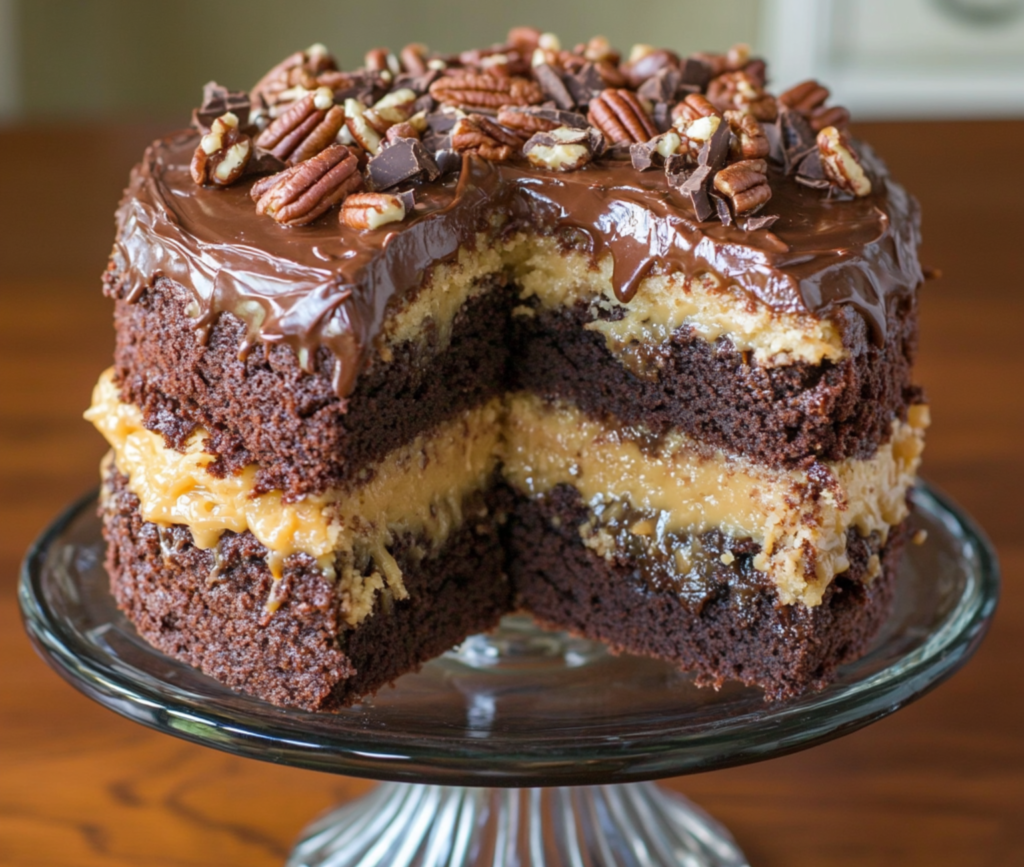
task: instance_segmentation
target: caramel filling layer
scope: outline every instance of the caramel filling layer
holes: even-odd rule
[[[643,279],[630,302],[621,302],[613,292],[613,256],[607,253],[594,268],[588,253],[563,249],[554,238],[521,235],[493,243],[483,234],[477,236],[475,249],[461,248],[455,261],[437,266],[423,287],[403,306],[392,311],[385,323],[379,351],[387,358],[389,344],[421,339],[428,329],[436,329],[442,347],[447,343],[452,321],[464,303],[487,286],[487,276],[506,273],[519,285],[521,301],[535,300],[542,308],[551,309],[586,304],[593,319],[586,327],[601,333],[610,352],[635,373],[647,373],[647,359],[681,327],[688,326],[708,342],[727,337],[738,350],[751,352],[756,363],[769,367],[804,361],[812,364],[839,360],[846,354],[837,327],[827,319],[774,311],[734,286],[726,285],[712,273],[651,275]],[[528,315],[533,309],[525,304],[517,312]]]
[[[883,537],[907,515],[906,494],[915,477],[928,419],[926,406],[913,407],[907,423],[894,422],[892,438],[869,460],[849,459],[828,465],[812,479],[803,471],[772,470],[739,457],[705,449],[684,435],[671,434],[654,441],[644,438],[641,431],[621,432],[591,420],[570,405],[546,403],[534,396],[522,394],[510,398],[502,459],[506,478],[519,490],[533,496],[544,495],[560,484],[572,485],[591,508],[619,502],[653,516],[635,527],[637,535],[663,537],[680,533],[695,534],[717,529],[737,539],[750,538],[763,547],[753,566],[771,577],[784,604],[818,605],[831,578],[850,567],[845,553],[848,528],[854,527],[864,537],[876,531]],[[580,529],[589,546],[610,557],[615,552],[601,544],[600,528],[592,525]]]
[[[501,462],[506,479],[525,495],[542,496],[561,483],[575,486],[596,517],[579,530],[585,544],[606,557],[616,552],[599,516],[617,514],[623,508],[646,515],[631,531],[665,547],[673,538],[718,530],[736,539],[751,539],[762,547],[753,564],[776,584],[783,604],[818,605],[831,578],[847,569],[846,538],[851,527],[865,537],[876,531],[882,538],[907,515],[906,496],[919,464],[928,417],[927,406],[912,407],[907,423],[894,422],[892,436],[871,458],[819,465],[814,472],[775,470],[705,447],[678,433],[655,439],[641,430],[619,430],[591,420],[570,405],[547,403],[532,395],[514,394],[469,412],[395,451],[371,469],[369,480],[350,490],[334,490],[290,504],[277,492],[253,495],[256,467],[219,479],[205,471],[213,458],[202,451],[203,431],[196,432],[183,454],[165,447],[160,436],[143,428],[140,410],[121,402],[110,370],[101,377],[86,415],[111,443],[115,463],[140,501],[142,518],[161,526],[177,524],[189,527],[198,548],[214,548],[223,532],[250,532],[268,549],[269,569],[279,579],[287,556],[301,552],[316,558],[326,577],[339,579],[344,618],[354,626],[371,613],[377,593],[387,592],[399,600],[407,595],[401,571],[389,549],[399,534],[410,533],[437,551],[453,529],[462,524],[465,498],[486,486]],[[683,549],[673,552],[683,572],[688,558]]]
[[[333,490],[292,503],[284,502],[279,491],[253,495],[256,466],[249,466],[239,474],[217,479],[205,470],[214,458],[201,449],[206,433],[200,429],[192,436],[184,453],[166,448],[160,435],[144,429],[139,409],[121,402],[110,369],[102,375],[94,391],[92,405],[85,415],[109,441],[117,470],[129,479],[129,488],[139,499],[142,519],[163,526],[177,524],[189,527],[197,548],[214,549],[225,530],[240,533],[249,530],[268,551],[268,564],[275,578],[281,578],[286,557],[302,552],[315,558],[326,577],[339,580],[345,620],[354,626],[371,612],[376,595],[386,589],[398,600],[407,597],[401,571],[388,548],[397,537],[407,532],[438,550],[451,531],[463,524],[462,506],[468,495],[485,487],[494,473],[498,457],[502,413],[499,400],[473,410],[398,449],[370,469],[369,480],[350,491]]]

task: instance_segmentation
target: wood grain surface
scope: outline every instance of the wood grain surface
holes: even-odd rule
[[[925,215],[923,261],[944,275],[923,290],[919,375],[934,408],[923,474],[953,495],[977,518],[998,547],[1004,573],[1004,593],[993,629],[974,659],[953,679],[902,712],[850,736],[799,754],[746,767],[669,781],[729,825],[754,866],[773,867],[927,865],[931,867],[1016,867],[1024,863],[1024,550],[1020,504],[1024,486],[1024,354],[1019,347],[1024,317],[1024,122],[862,125],[858,130],[889,161],[895,175],[920,198]],[[108,363],[112,346],[111,305],[100,296],[99,279],[113,236],[112,212],[130,166],[156,130],[130,127],[37,128],[0,131],[0,576],[0,865],[40,865],[279,865],[304,823],[335,802],[357,796],[373,784],[235,758],[151,732],[95,705],[65,684],[35,656],[21,628],[14,596],[18,563],[30,541],[65,503],[95,483],[104,443],[80,417],[97,375]]]

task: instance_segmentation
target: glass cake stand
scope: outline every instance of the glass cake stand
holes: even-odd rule
[[[771,758],[835,738],[886,716],[943,681],[968,659],[986,631],[998,598],[998,567],[990,545],[970,519],[940,493],[922,485],[915,494],[914,528],[928,531],[924,545],[909,545],[898,580],[895,609],[867,656],[843,668],[832,686],[792,702],[764,703],[760,691],[730,684],[717,691],[695,688],[691,677],[657,661],[607,653],[602,645],[536,629],[528,617],[508,617],[494,634],[475,637],[359,706],[331,715],[282,709],[234,692],[147,646],[117,609],[108,590],[94,493],[74,504],[35,543],[23,565],[19,596],[28,633],[39,652],[71,684],[105,706],[150,728],[238,755],[299,767],[386,781],[366,796],[330,812],[306,828],[288,865],[578,865],[731,865],[748,863],[726,829],[692,803],[655,786],[652,780]]]

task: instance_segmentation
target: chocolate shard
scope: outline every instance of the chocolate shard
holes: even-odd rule
[[[284,170],[287,164],[270,152],[254,145],[252,154],[245,167],[243,174],[246,176],[262,174],[275,174]]]
[[[192,111],[191,125],[204,134],[209,132],[214,120],[227,112],[232,112],[238,117],[239,128],[243,129],[248,126],[251,104],[249,95],[244,92],[233,92],[213,81],[204,84],[202,105]]]
[[[434,111],[438,105],[436,101],[429,93],[418,96],[413,103],[410,110],[413,115],[420,112],[429,113]]]
[[[723,121],[719,125],[712,137],[702,147],[698,155],[698,165],[707,166],[716,171],[724,166],[728,158],[730,139],[730,125]]]
[[[698,221],[703,222],[708,220],[715,212],[708,194],[707,185],[713,173],[712,169],[709,165],[703,164],[688,172],[667,175],[670,184],[689,198]]]
[[[666,175],[679,175],[687,170],[687,155],[676,153],[668,156],[665,160],[665,169]]]
[[[630,144],[625,142],[617,142],[608,146],[603,155],[608,159],[617,160],[631,160]]]
[[[430,86],[437,78],[441,77],[441,71],[432,69],[422,74],[403,73],[396,77],[394,84],[395,89],[407,88],[413,90],[419,97],[427,94]]]
[[[679,70],[672,67],[664,67],[643,82],[637,92],[639,96],[651,102],[676,102],[676,93],[681,81],[681,74]]]
[[[712,77],[712,71],[711,65],[697,58],[687,57],[679,64],[680,83],[684,85],[691,85],[697,88],[700,93],[705,91]]]
[[[795,173],[799,176],[807,180],[827,180],[821,160],[820,153],[816,147],[812,150],[807,152],[795,167]]]
[[[367,168],[368,179],[375,190],[385,190],[407,181],[433,181],[441,174],[437,164],[420,142],[414,138],[399,138],[368,161]]]
[[[671,116],[672,104],[668,102],[655,102],[652,107],[651,117],[656,129],[660,133],[666,132],[672,128],[672,118]]]
[[[781,148],[781,160],[775,160],[782,163],[786,174],[791,174],[797,165],[809,151],[816,148],[816,134],[804,116],[796,111],[780,106],[779,115],[776,122],[778,126],[778,142],[777,147]]]
[[[574,97],[566,86],[560,73],[551,65],[544,63],[533,67],[533,75],[546,95],[553,101],[558,108],[565,110],[571,109],[577,104]]]
[[[742,228],[746,231],[756,231],[769,228],[779,219],[779,215],[764,215],[748,218],[742,224]]]
[[[402,203],[406,213],[407,217],[413,212],[416,203],[414,190],[409,189],[393,193]]]
[[[448,109],[443,108],[427,114],[425,119],[428,126],[431,131],[438,134],[448,133],[461,116],[461,113]]]
[[[591,99],[602,91],[608,86],[594,63],[588,62],[575,73],[565,76],[564,83],[571,93],[577,105],[586,105]]]
[[[650,169],[654,167],[654,157],[656,150],[656,144],[652,141],[647,142],[637,143],[630,144],[630,154],[633,168],[642,172]]]
[[[723,197],[713,194],[709,195],[714,204],[718,216],[723,225],[730,226],[733,224],[733,218],[731,210],[727,201]]]

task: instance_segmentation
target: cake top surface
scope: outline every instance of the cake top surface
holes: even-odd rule
[[[248,95],[208,84],[191,129],[155,142],[135,171],[119,211],[114,263],[128,298],[141,292],[158,274],[171,278],[192,293],[190,311],[201,328],[228,310],[248,324],[248,341],[289,342],[307,359],[323,344],[336,356],[335,385],[342,396],[351,390],[390,302],[417,288],[431,265],[452,258],[482,232],[496,236],[539,230],[598,259],[613,255],[615,292],[625,304],[647,273],[709,271],[774,310],[823,316],[846,304],[858,310],[877,334],[884,334],[888,299],[921,283],[917,206],[870,149],[847,136],[845,109],[827,106],[828,91],[808,81],[775,98],[766,91],[766,66],[738,46],[725,55],[676,56],[673,52],[638,45],[624,63],[602,38],[564,52],[550,35],[518,27],[504,44],[455,56],[432,55],[422,46],[407,46],[397,58],[381,48],[370,52],[362,69],[343,73],[320,45],[293,55],[269,72]]]

